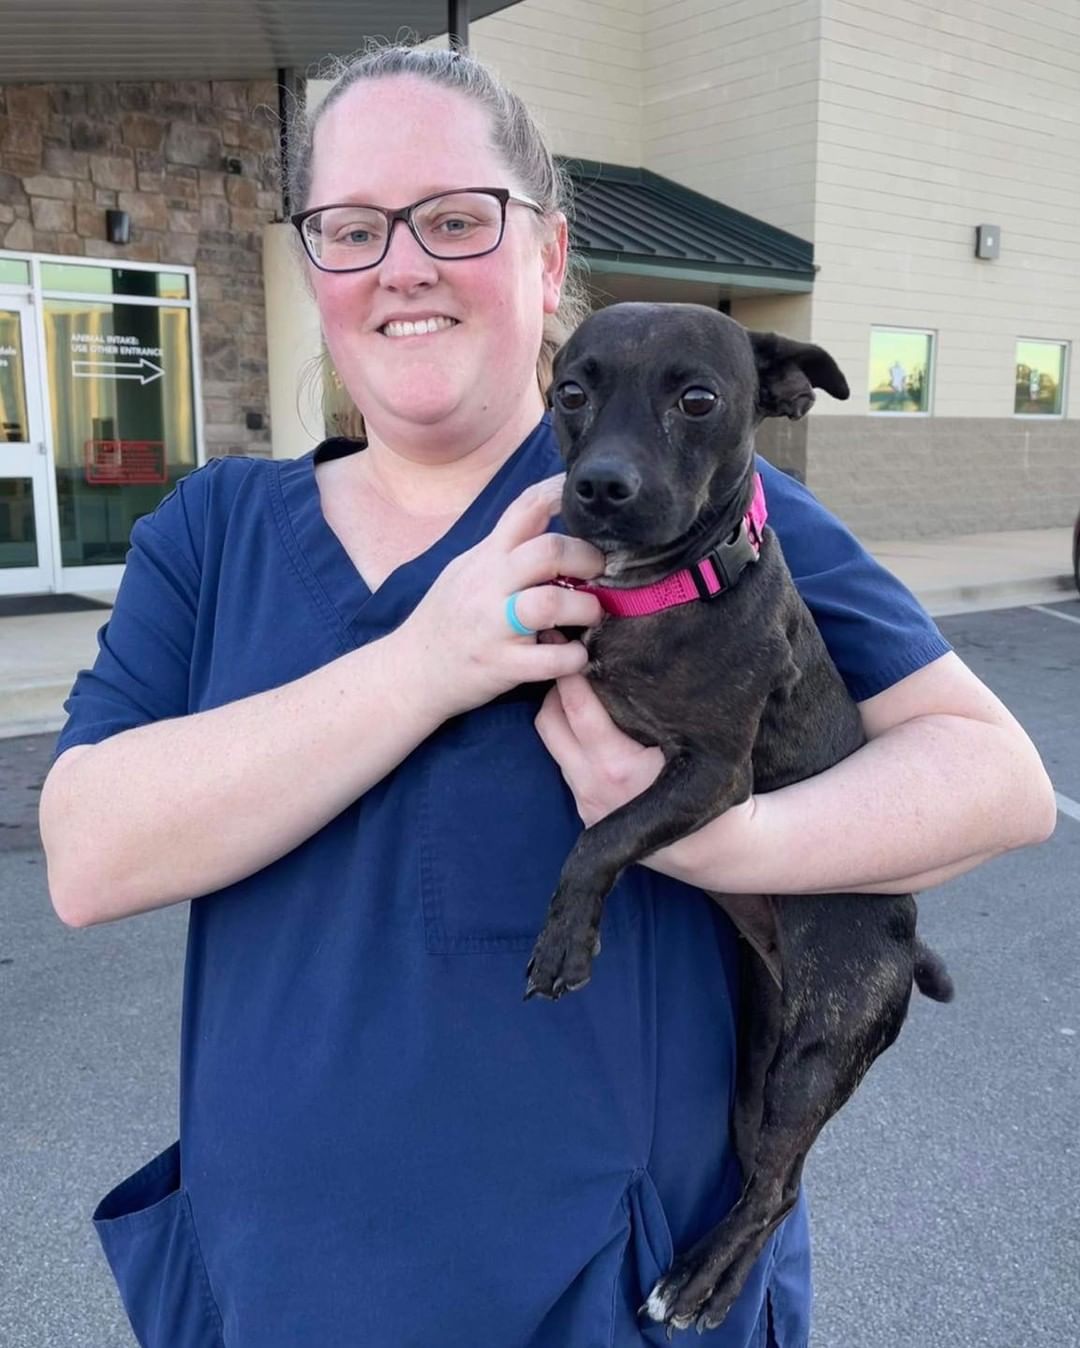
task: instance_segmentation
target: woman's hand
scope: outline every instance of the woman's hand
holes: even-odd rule
[[[656,780],[665,762],[660,748],[644,746],[625,734],[615,725],[584,675],[575,673],[561,677],[546,697],[534,723],[540,738],[559,766],[574,797],[578,812],[587,828],[642,792]]]
[[[483,704],[522,683],[549,681],[584,669],[588,659],[582,642],[549,642],[515,633],[507,619],[507,600],[517,593],[515,612],[520,623],[541,633],[556,627],[589,627],[599,622],[603,610],[594,596],[549,584],[558,574],[590,579],[603,572],[603,554],[582,540],[547,532],[551,520],[559,511],[564,474],[531,486],[508,507],[488,537],[449,563],[402,628],[414,644],[410,655],[426,667],[426,683],[443,719]]]

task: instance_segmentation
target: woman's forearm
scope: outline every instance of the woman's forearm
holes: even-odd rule
[[[952,715],[928,715],[894,726],[821,775],[754,799],[740,820],[722,817],[648,860],[651,867],[704,889],[735,893],[902,892],[940,883],[1010,849],[1042,841],[1052,832],[1055,819],[1052,788],[1036,752],[1020,728]]]
[[[305,840],[393,769],[442,719],[410,670],[416,667],[402,628],[396,633],[353,652],[291,683],[212,710],[127,730],[94,746],[72,748],[56,762],[43,788],[40,817],[54,907],[65,922],[79,927],[174,903],[224,887],[272,863]]]

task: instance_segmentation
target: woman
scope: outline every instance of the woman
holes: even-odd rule
[[[800,487],[763,466],[776,532],[861,708],[872,742],[829,774],[744,805],[625,876],[607,907],[603,959],[587,991],[554,1005],[523,1003],[524,967],[562,862],[580,827],[642,790],[660,764],[613,728],[583,680],[583,646],[519,635],[506,620],[510,595],[526,630],[598,622],[595,599],[545,584],[558,573],[597,576],[602,559],[585,544],[548,532],[560,484],[541,388],[566,277],[566,227],[550,157],[523,108],[469,58],[389,48],[351,66],[322,105],[297,175],[308,270],[333,363],[366,423],[366,445],[336,439],[296,461],[221,460],[191,475],[134,534],[126,574],[93,671],[80,676],[41,805],[53,903],[77,927],[195,897],[191,907],[181,1067],[181,1141],[101,1203],[98,1226],[142,1342],[175,1347],[373,1344],[560,1348],[664,1342],[635,1312],[673,1255],[720,1218],[740,1188],[728,1130],[733,1080],[735,948],[730,926],[697,888],[787,892],[922,888],[1050,831],[1052,802],[1038,756],[1009,714],[955,658],[917,606]],[[802,1204],[773,1238],[714,1344],[804,1346],[809,1318],[808,1239]]]

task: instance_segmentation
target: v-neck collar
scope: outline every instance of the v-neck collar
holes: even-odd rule
[[[299,458],[282,462],[278,478],[284,514],[295,544],[294,555],[343,625],[353,643],[358,644],[390,632],[406,618],[448,562],[487,536],[508,504],[530,484],[560,471],[562,466],[550,427],[550,418],[546,413],[533,431],[496,472],[476,498],[440,538],[413,559],[397,567],[374,592],[368,587],[325,517],[315,474],[316,463],[363,451],[363,443],[334,437]]]

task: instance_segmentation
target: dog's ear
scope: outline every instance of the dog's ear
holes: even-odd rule
[[[821,388],[841,401],[849,398],[849,387],[842,373],[831,356],[819,346],[796,341],[777,334],[749,331],[749,335],[757,365],[759,382],[758,409],[760,417],[783,416],[793,420],[801,419],[815,402],[814,388]]]

